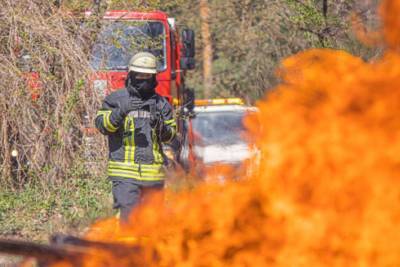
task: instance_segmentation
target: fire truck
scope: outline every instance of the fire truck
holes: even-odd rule
[[[155,92],[167,99],[173,106],[176,114],[179,140],[172,149],[175,160],[180,161],[181,147],[188,135],[186,126],[194,107],[194,96],[193,91],[187,88],[185,84],[186,72],[195,68],[195,36],[193,30],[185,28],[180,31],[174,18],[168,17],[166,13],[159,11],[148,12],[122,11],[106,11],[102,19],[102,25],[92,49],[90,61],[94,72],[91,82],[93,89],[103,97],[114,91],[125,88],[125,80],[128,73],[128,63],[131,56],[140,51],[152,52],[157,58],[157,66],[158,70],[157,77],[158,85]],[[87,128],[85,136],[90,136],[94,129]],[[91,16],[92,12],[85,12],[87,17]]]
[[[167,98],[172,105],[174,98],[176,103],[184,103],[183,95],[185,90],[184,77],[186,74],[186,70],[194,69],[195,65],[194,57],[195,53],[195,49],[194,32],[189,29],[184,29],[179,32],[174,18],[170,18],[162,11],[146,12],[118,11],[109,11],[104,14],[102,26],[92,50],[91,59],[91,64],[96,73],[93,80],[93,88],[103,95],[125,87],[125,79],[127,75],[127,68],[130,57],[140,51],[147,51],[152,53],[158,58],[158,71],[157,78],[158,82],[157,93]],[[86,15],[90,16],[92,12],[87,12]]]

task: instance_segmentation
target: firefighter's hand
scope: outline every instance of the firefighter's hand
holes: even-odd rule
[[[123,99],[119,104],[119,110],[121,117],[123,117],[127,116],[130,111],[140,109],[141,107],[142,102],[141,100],[129,99]]]
[[[126,117],[127,114],[132,110],[130,101],[128,99],[124,99],[119,103],[118,107],[119,109],[119,113],[122,118]]]

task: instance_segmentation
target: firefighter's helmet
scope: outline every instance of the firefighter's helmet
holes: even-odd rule
[[[129,64],[129,71],[135,71],[133,72],[143,73],[156,74],[157,70],[156,57],[152,54],[148,52],[139,52],[130,59]]]

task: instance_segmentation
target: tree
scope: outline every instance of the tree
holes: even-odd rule
[[[210,92],[212,88],[212,46],[210,30],[209,22],[210,12],[208,5],[208,0],[199,0],[199,8],[201,20],[201,35],[203,47],[203,79],[204,97],[207,98],[210,96]]]

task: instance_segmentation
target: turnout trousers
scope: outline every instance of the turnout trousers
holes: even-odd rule
[[[161,193],[164,187],[164,183],[158,183],[151,185],[147,185],[139,184],[134,182],[129,179],[117,179],[119,180],[112,179],[112,191],[114,204],[112,208],[120,210],[120,219],[121,223],[127,223],[129,219],[129,215],[131,214],[132,210],[140,204],[146,201],[152,194],[157,193]]]

